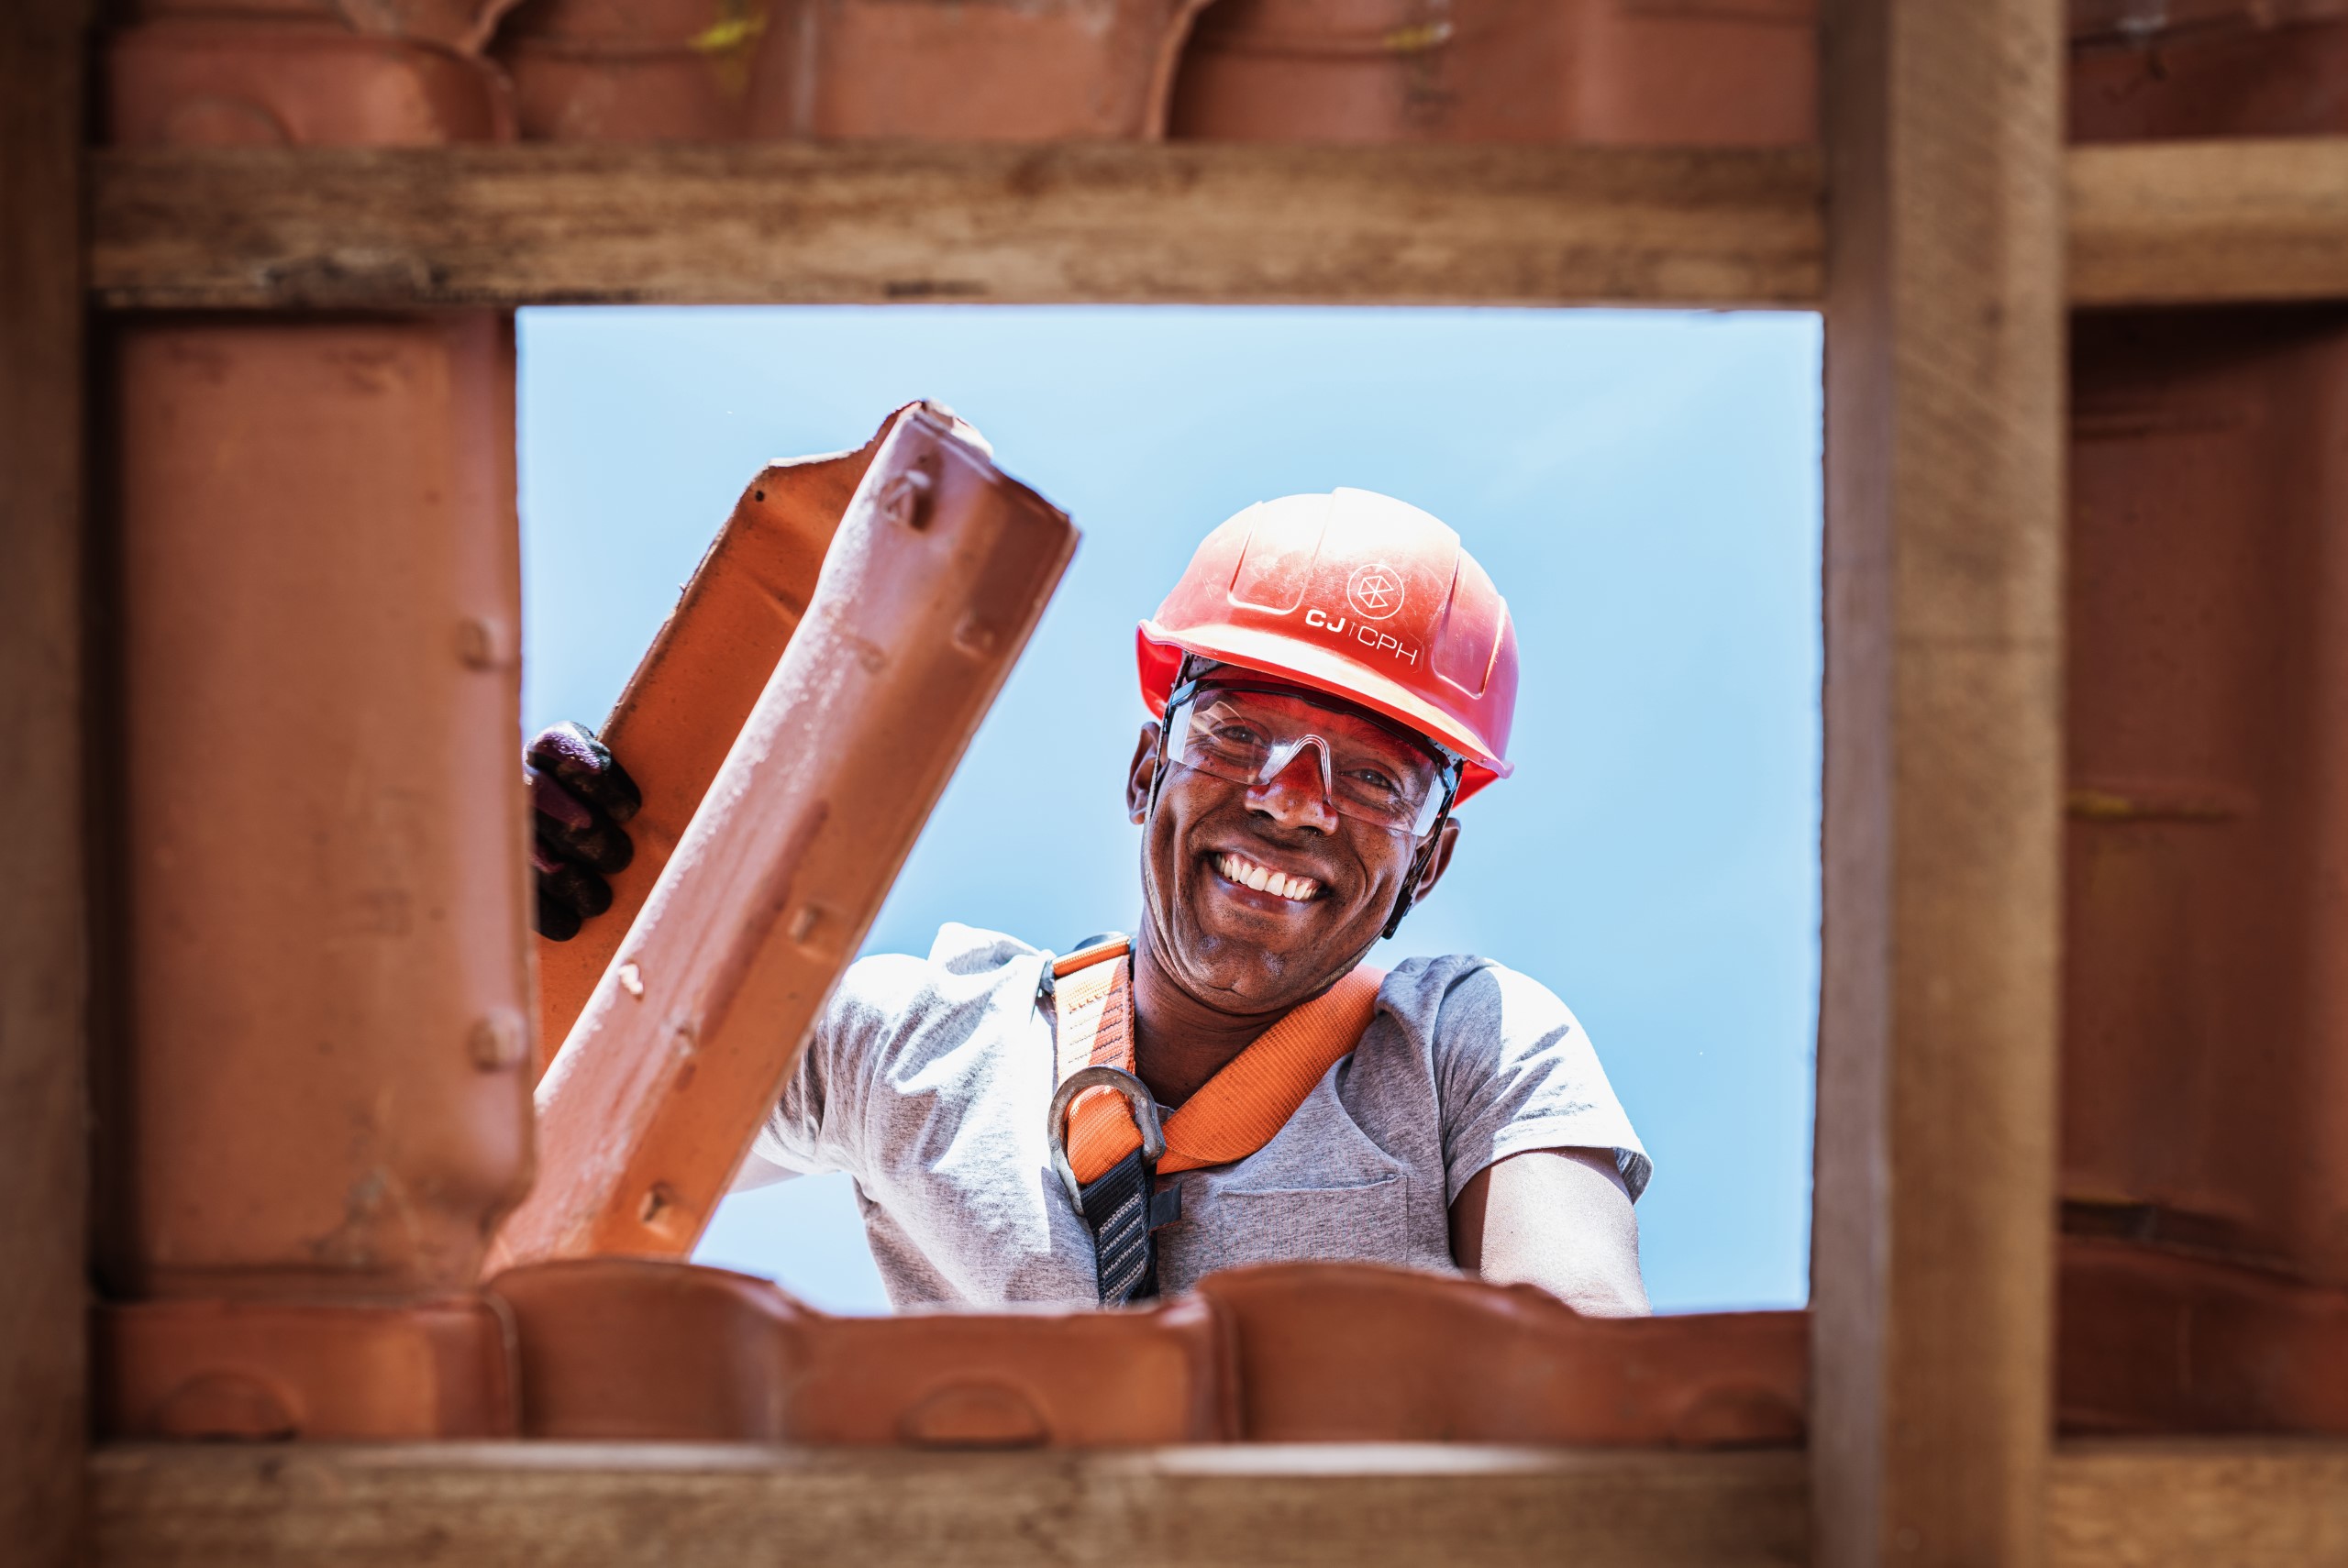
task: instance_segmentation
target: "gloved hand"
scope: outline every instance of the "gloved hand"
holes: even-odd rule
[[[594,733],[574,722],[564,722],[541,732],[526,749],[526,770],[536,823],[531,856],[536,885],[536,927],[541,934],[560,942],[576,935],[583,922],[609,910],[613,895],[604,877],[624,869],[633,857],[633,843],[622,826],[641,808],[641,791]]]

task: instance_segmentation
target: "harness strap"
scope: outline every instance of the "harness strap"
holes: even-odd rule
[[[1069,1103],[1064,1132],[1067,1163],[1079,1187],[1078,1203],[1094,1234],[1101,1299],[1108,1305],[1157,1294],[1154,1228],[1163,1222],[1150,1198],[1153,1176],[1237,1163],[1261,1149],[1283,1127],[1331,1066],[1355,1049],[1372,1020],[1384,971],[1364,966],[1350,972],[1323,995],[1293,1010],[1221,1069],[1163,1123],[1164,1154],[1152,1165],[1144,1156],[1144,1137],[1123,1095],[1107,1086],[1085,1089]],[[1129,943],[1120,938],[1060,958],[1051,967],[1057,1014],[1056,1082],[1088,1067],[1108,1067],[1131,1076],[1135,1064]]]

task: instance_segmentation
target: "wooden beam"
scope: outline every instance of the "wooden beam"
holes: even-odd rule
[[[2052,1470],[2050,1568],[2270,1568],[2348,1562],[2348,1444],[2254,1438],[2154,1443],[2117,1441],[2066,1445]]]
[[[1813,1257],[1813,1485],[1821,1563],[1830,1568],[2028,1568],[2043,1560],[2044,1472],[2049,1436],[2061,788],[2060,679],[2064,297],[2060,127],[2061,0],[1981,0],[1965,5],[1831,0],[1822,12],[1828,185],[1823,935]]]
[[[83,668],[84,525],[83,410],[83,299],[79,212],[87,10],[78,0],[19,0],[0,8],[0,1556],[28,1568],[61,1568],[78,1558],[85,1425],[85,1229],[87,1173]]]
[[[1807,1561],[1800,1455],[1793,1452],[1688,1454],[1366,1445],[1325,1448],[1255,1445],[1154,1451],[998,1454],[703,1446],[505,1444],[329,1448],[140,1447],[100,1451],[92,1469],[96,1568],[293,1568],[332,1563],[337,1568],[509,1568],[657,1561],[679,1568],[776,1562],[861,1568],[1101,1563],[1105,1568],[1212,1568],[1271,1560],[1301,1568],[1422,1568],[1433,1562],[1600,1568],[1786,1568]]]
[[[1537,148],[1302,148],[1113,144],[1056,147],[792,145],[115,151],[97,154],[91,276],[98,303],[114,307],[396,307],[421,304],[1036,302],[1609,304],[1815,307],[1822,298],[1816,158],[1809,153]],[[2086,306],[2348,298],[2348,138],[2101,145],[2069,149],[2070,300]]]
[[[1721,151],[1412,146],[1368,148],[1138,144],[869,144],[114,151],[98,154],[91,267],[97,300],[113,307],[278,307],[572,303],[1160,302],[1164,303],[1808,304],[1820,292],[1817,160],[1805,150]]]
[[[2288,140],[2254,139],[2084,147],[2068,154],[2069,297],[2081,305],[2173,304],[2348,299],[2348,138]]]
[[[728,1446],[505,1444],[349,1447],[169,1445],[105,1447],[90,1462],[95,1568],[309,1568],[506,1567],[643,1561],[729,1568],[783,1556],[810,1567],[1052,1562],[1146,1568],[1273,1561],[1301,1565],[1435,1562],[1735,1565],[1805,1563],[1804,1456],[1792,1452],[1728,1454],[1506,1450],[1429,1446],[1236,1447],[1091,1453],[953,1454]],[[2243,1440],[2066,1444],[2053,1463],[2049,1568],[2300,1568],[2348,1561],[2348,1444]]]

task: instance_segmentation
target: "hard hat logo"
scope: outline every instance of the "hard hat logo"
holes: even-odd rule
[[[1347,583],[1347,602],[1362,620],[1374,622],[1388,619],[1401,609],[1405,596],[1405,584],[1401,573],[1383,560],[1368,563],[1355,570]]]

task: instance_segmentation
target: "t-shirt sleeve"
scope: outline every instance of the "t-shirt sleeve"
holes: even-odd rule
[[[1549,1147],[1610,1150],[1634,1201],[1645,1188],[1653,1167],[1585,1032],[1566,1004],[1541,983],[1490,962],[1470,960],[1454,968],[1434,966],[1423,979],[1441,987],[1432,1048],[1441,1106],[1448,1202],[1481,1170],[1512,1154]]]
[[[902,1023],[903,1009],[893,1001],[922,984],[921,960],[889,954],[861,959],[848,968],[820,1014],[802,1056],[752,1146],[755,1158],[796,1176],[858,1169],[869,1092],[892,1031]]]

